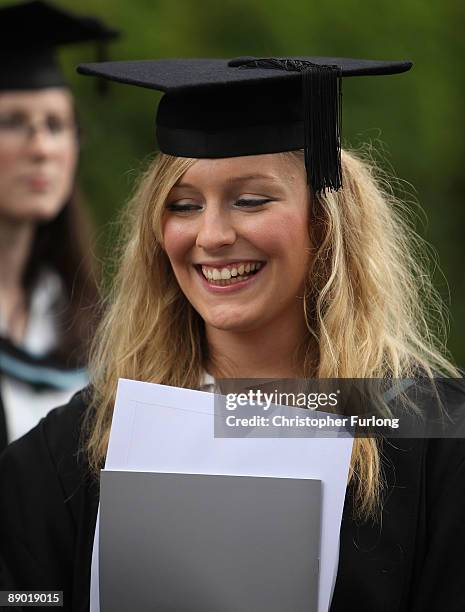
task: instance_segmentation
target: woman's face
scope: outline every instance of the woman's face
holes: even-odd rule
[[[208,326],[224,330],[241,332],[254,330],[277,322],[295,327],[295,319],[303,320],[302,295],[310,258],[309,217],[309,195],[303,163],[293,158],[277,154],[197,161],[181,178],[171,191],[166,203],[163,221],[164,247],[181,289]]]
[[[78,153],[78,146],[73,106],[71,94],[65,88],[48,88],[37,91],[22,91],[0,92],[0,216],[20,221],[44,221],[54,218],[64,205],[72,190]]]

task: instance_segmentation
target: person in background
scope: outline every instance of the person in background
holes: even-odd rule
[[[98,20],[74,15],[40,0],[0,8],[0,394],[0,450],[10,441],[21,436],[37,423],[51,408],[65,401],[86,383],[86,350],[94,328],[98,297],[96,272],[92,256],[89,221],[80,200],[76,180],[76,171],[79,159],[79,130],[74,99],[58,63],[55,50],[58,46],[87,41],[104,42],[117,34]]]

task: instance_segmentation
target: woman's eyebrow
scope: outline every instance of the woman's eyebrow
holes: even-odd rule
[[[275,182],[279,180],[276,176],[268,174],[262,174],[258,173],[256,174],[242,175],[228,178],[225,182],[244,182],[254,180],[267,180]]]
[[[176,182],[172,189],[185,188],[196,190],[197,188],[196,186],[190,183],[182,181],[183,182]]]
[[[233,183],[244,182],[254,180],[266,180],[276,182],[280,182],[278,178],[273,175],[267,174],[252,174],[248,175],[244,175],[229,177],[223,182],[228,183]],[[174,188],[184,188],[197,189],[196,185],[183,181],[175,183]]]

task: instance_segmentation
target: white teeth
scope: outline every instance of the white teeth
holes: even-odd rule
[[[204,276],[208,279],[212,279],[212,270],[207,268],[204,266],[202,266],[202,272]]]
[[[205,278],[211,281],[220,281],[220,284],[223,284],[223,281],[231,281],[247,280],[249,273],[260,270],[262,266],[261,262],[252,262],[248,263],[241,263],[239,266],[230,268],[224,267],[220,269],[203,265],[200,267]]]

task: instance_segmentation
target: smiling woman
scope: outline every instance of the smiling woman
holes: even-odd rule
[[[0,467],[4,492],[0,537],[6,542],[4,557],[9,586],[64,590],[74,610],[88,607],[90,566],[98,501],[98,477],[106,457],[118,378],[126,378],[194,389],[201,389],[209,374],[215,378],[394,378],[458,374],[444,350],[442,331],[436,334],[429,315],[442,309],[418,255],[425,248],[402,215],[402,206],[382,184],[373,165],[340,148],[338,124],[340,75],[383,74],[409,69],[410,64],[324,58],[270,59],[263,60],[177,60],[99,64],[81,68],[84,72],[165,90],[157,115],[158,138],[162,152],[149,165],[121,221],[124,232],[120,264],[92,350],[92,387],[52,414],[43,424],[5,454]],[[465,595],[460,570],[465,534],[465,450],[462,440],[396,440],[396,444],[371,438],[355,439],[340,538],[340,554],[330,612],[355,609],[361,612],[428,612],[460,609]],[[38,474],[39,485],[49,492],[37,516],[16,511],[33,492],[26,490],[24,473],[39,455],[47,466]],[[447,555],[448,571],[440,569]]]

